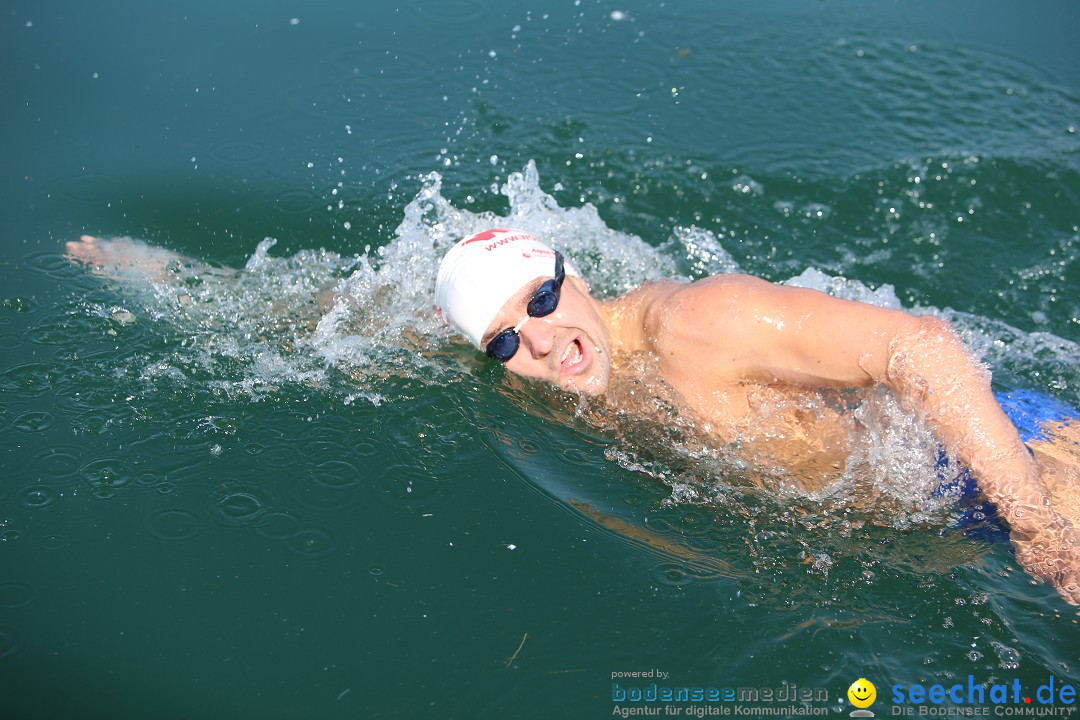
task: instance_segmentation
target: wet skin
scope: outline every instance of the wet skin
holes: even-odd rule
[[[595,396],[604,393],[614,377],[629,371],[622,358],[641,353],[653,359],[656,373],[704,423],[721,433],[756,421],[754,400],[770,393],[784,395],[808,388],[867,388],[882,384],[894,392],[904,407],[926,419],[939,442],[973,472],[981,489],[1009,524],[1019,560],[1031,574],[1051,582],[1069,603],[1080,604],[1080,537],[1071,521],[1057,511],[1043,475],[1047,467],[1033,459],[991,392],[988,374],[974,362],[947,323],[933,317],[920,317],[832,297],[816,291],[780,286],[746,275],[722,275],[690,283],[656,282],[604,303],[593,300],[582,281],[569,279],[557,311],[546,318],[530,318],[521,328],[522,346],[506,368],[526,377],[544,380],[559,388]],[[797,452],[822,455],[817,467],[837,470],[845,447],[834,423],[812,418],[787,422]],[[528,296],[545,278],[538,278],[505,304],[488,329],[487,338],[521,321]]]

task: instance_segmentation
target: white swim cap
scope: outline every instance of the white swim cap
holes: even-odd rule
[[[483,349],[481,339],[505,303],[529,283],[540,277],[554,276],[555,251],[523,230],[493,228],[460,241],[447,252],[440,265],[435,286],[435,300],[443,319],[463,335],[479,349]],[[566,275],[580,276],[568,261],[563,260]]]

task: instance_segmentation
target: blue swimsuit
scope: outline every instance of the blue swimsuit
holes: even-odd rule
[[[1016,427],[1023,442],[1042,439],[1042,425],[1049,421],[1060,421],[1068,419],[1080,419],[1080,412],[1058,399],[1032,390],[1016,389],[1008,392],[997,392],[995,396],[1004,411]],[[964,470],[954,477],[947,477],[949,465],[943,451],[938,463],[943,475],[943,483],[937,494],[942,494],[955,487],[961,488],[960,515],[960,527],[987,540],[1004,540],[1008,538],[1007,529],[994,511],[992,504],[987,504],[983,511],[973,506],[978,502],[979,490],[969,471]]]

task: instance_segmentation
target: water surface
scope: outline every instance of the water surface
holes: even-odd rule
[[[766,4],[434,1],[401,5],[242,3],[154,6],[8,3],[1,19],[5,229],[0,239],[0,463],[0,658],[12,717],[610,717],[612,672],[662,668],[679,685],[827,688],[834,710],[847,712],[846,687],[862,676],[884,688],[910,683],[1078,681],[1076,611],[1018,569],[1010,548],[986,523],[959,530],[954,505],[892,523],[855,515],[816,526],[790,511],[803,500],[743,491],[720,471],[688,461],[674,445],[592,425],[572,400],[511,379],[449,336],[430,313],[435,260],[453,237],[496,220],[540,231],[576,259],[600,294],[617,293],[647,278],[738,270],[949,319],[994,372],[996,388],[1025,387],[1080,405],[1080,165],[1080,65],[1075,4],[780,2]],[[131,237],[194,259],[167,291],[94,278],[61,258],[63,243],[85,233]],[[320,310],[316,291],[340,284],[360,304]]]

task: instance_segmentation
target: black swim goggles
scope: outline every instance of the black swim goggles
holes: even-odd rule
[[[527,316],[517,326],[500,331],[486,346],[486,355],[500,362],[506,363],[515,355],[520,345],[519,328],[531,317],[545,317],[556,310],[560,297],[561,289],[565,276],[563,256],[556,250],[555,255],[555,274],[553,279],[545,281],[533,294],[527,305]]]

